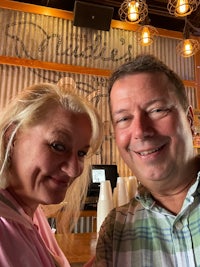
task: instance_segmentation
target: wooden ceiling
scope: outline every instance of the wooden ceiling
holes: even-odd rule
[[[159,28],[176,31],[183,32],[184,27],[185,23],[185,18],[178,18],[169,14],[169,12],[167,9],[167,4],[168,0],[146,0],[148,7],[148,17],[150,25]],[[22,2],[34,4],[44,6],[56,8],[68,11],[73,11],[74,7],[75,0],[17,0],[18,2]],[[104,6],[109,6],[114,8],[113,20],[119,20],[118,11],[121,4],[124,0],[82,0],[82,2],[87,2]],[[196,36],[200,36],[200,4],[198,9],[191,14],[187,17],[190,27],[190,33]]]

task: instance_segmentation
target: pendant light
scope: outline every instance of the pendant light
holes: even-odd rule
[[[178,17],[183,17],[189,15],[194,11],[195,11],[200,3],[200,0],[169,0],[168,3],[167,8],[170,14],[175,16]]]
[[[121,5],[118,13],[119,13],[120,20],[132,23],[133,24],[143,21],[148,14],[148,7],[145,1],[146,0],[137,0],[133,1],[129,0],[125,0]]]
[[[197,53],[200,49],[200,44],[198,40],[190,38],[190,30],[189,26],[187,22],[187,19],[185,19],[185,24],[183,32],[183,40],[180,42],[178,44],[176,48],[178,54],[183,57],[190,57]]]
[[[141,46],[148,46],[152,44],[156,39],[158,34],[158,32],[156,28],[147,24],[140,26],[137,30],[138,37],[138,41]]]

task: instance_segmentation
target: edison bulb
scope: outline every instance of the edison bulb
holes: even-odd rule
[[[139,18],[139,3],[136,1],[132,1],[129,3],[128,10],[128,19],[131,21],[137,21]]]
[[[183,52],[185,56],[189,56],[193,54],[193,47],[190,41],[191,40],[186,40],[185,39],[184,44]]]
[[[149,45],[151,43],[150,32],[148,28],[149,27],[144,26],[141,34],[142,36],[142,40],[141,38],[142,45]]]
[[[181,15],[183,15],[187,13],[189,9],[189,7],[188,0],[178,0],[176,6],[176,12],[180,14]]]

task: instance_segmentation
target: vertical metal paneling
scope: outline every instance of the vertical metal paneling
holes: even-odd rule
[[[192,87],[186,87],[186,92],[189,102],[190,105],[195,109],[197,109],[197,101],[196,88]]]
[[[185,80],[194,80],[194,61],[193,57],[187,58],[180,57],[176,52],[176,47],[179,41],[171,38],[158,37],[156,41],[151,46],[143,47],[137,42],[137,33],[132,31],[123,30],[114,28],[109,31],[102,31],[86,28],[82,28],[73,26],[73,22],[58,18],[47,16],[27,13],[1,9],[0,15],[1,29],[2,29],[1,38],[2,43],[1,52],[2,55],[23,57],[27,58],[53,62],[64,63],[81,66],[106,69],[114,69],[121,64],[140,53],[150,53],[155,55],[162,60],[181,76]]]

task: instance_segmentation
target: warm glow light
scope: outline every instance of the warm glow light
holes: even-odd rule
[[[189,15],[196,10],[199,6],[200,1],[198,0],[168,0],[167,8],[171,16],[172,15],[178,17],[185,17]]]
[[[197,53],[199,50],[200,52],[200,44],[198,40],[194,39],[184,39],[180,42],[179,42],[176,48],[178,54],[184,57],[190,57]]]
[[[189,8],[188,0],[178,0],[176,6],[176,12],[180,14],[184,14],[188,12]]]
[[[185,39],[184,44],[183,52],[185,56],[188,56],[193,54],[193,47],[190,41],[191,40],[186,40]]]
[[[144,21],[148,14],[148,7],[146,3],[146,0],[137,0],[133,1],[129,0],[124,0],[121,5],[118,11],[119,16],[120,20],[128,22],[132,24],[135,24]]]
[[[143,46],[148,46],[152,44],[156,39],[158,35],[158,32],[156,28],[147,24],[148,25],[145,25],[138,27],[137,32],[136,30],[137,34],[138,43]]]
[[[139,6],[139,3],[136,1],[132,1],[129,3],[128,10],[128,19],[131,21],[137,21],[139,18],[139,8],[138,10]]]
[[[143,45],[147,45],[150,44],[151,41],[150,36],[150,32],[148,28],[147,27],[143,27],[142,33],[141,34],[142,36],[141,41]]]

